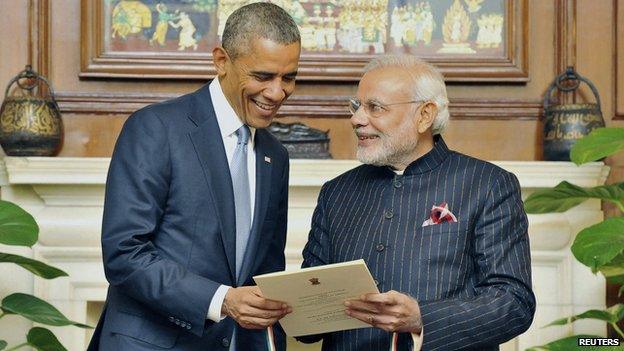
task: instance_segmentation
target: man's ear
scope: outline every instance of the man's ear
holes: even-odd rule
[[[226,68],[225,70],[226,65],[230,59],[227,53],[222,47],[219,46],[214,48],[212,52],[213,56],[213,61],[216,69],[219,76],[224,76],[226,73]]]
[[[417,122],[418,132],[420,135],[430,129],[438,113],[437,105],[430,101],[423,104],[420,110],[420,114]]]

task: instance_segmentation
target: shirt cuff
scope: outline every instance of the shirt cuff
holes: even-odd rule
[[[412,351],[420,351],[422,347],[423,341],[424,329],[421,329],[421,330],[420,334],[411,333],[411,334],[413,341],[413,347]]]
[[[227,292],[231,287],[226,285],[221,285],[216,291],[213,296],[208,310],[207,319],[211,320],[217,323],[226,318],[221,313],[223,303],[225,296]]]

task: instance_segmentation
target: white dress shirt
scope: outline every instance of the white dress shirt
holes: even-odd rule
[[[230,105],[225,96],[220,85],[218,78],[216,78],[209,84],[209,89],[212,102],[226,154],[229,167],[231,163],[238,140],[236,132],[243,124]],[[247,161],[250,191],[250,199],[251,217],[253,220],[255,203],[256,171],[256,166],[255,162],[256,158],[254,144],[255,146],[255,128],[249,127],[251,133],[247,152],[248,157]],[[215,322],[219,322],[224,318],[221,314],[222,305],[226,294],[230,286],[225,285],[221,285],[214,294],[209,307],[207,318]]]

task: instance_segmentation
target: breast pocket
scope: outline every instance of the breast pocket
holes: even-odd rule
[[[440,233],[444,234],[445,233],[450,233],[465,230],[467,230],[468,226],[465,222],[443,222],[445,223],[436,224],[418,228],[416,232],[422,235],[427,235]]]
[[[418,228],[415,234],[419,246],[420,258],[418,262],[422,277],[428,280],[426,286],[427,296],[441,298],[453,294],[465,284],[472,269],[471,249],[472,237],[469,226],[462,222],[445,223]]]
[[[470,234],[468,225],[462,222],[449,222],[418,228],[415,234],[423,249],[427,249],[424,258],[432,263],[439,264],[446,264],[448,259],[452,260],[467,253],[470,248]]]

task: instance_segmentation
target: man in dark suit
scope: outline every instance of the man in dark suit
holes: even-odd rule
[[[345,313],[374,327],[300,338],[304,342],[323,340],[323,350],[406,350],[410,348],[429,350],[498,350],[498,345],[525,331],[531,324],[535,308],[535,300],[531,288],[530,259],[527,218],[523,210],[518,181],[514,175],[492,164],[449,150],[440,135],[449,118],[447,94],[442,75],[433,67],[411,56],[385,56],[370,63],[359,85],[356,98],[350,100],[351,122],[358,140],[357,157],[364,164],[333,179],[322,187],[313,219],[308,242],[303,252],[304,268],[364,258],[381,292],[345,302]]]
[[[240,8],[226,22],[221,47],[214,48],[213,55],[218,77],[194,93],[144,108],[134,113],[124,125],[113,154],[107,181],[103,223],[102,243],[105,272],[110,285],[105,306],[90,348],[104,350],[268,350],[267,340],[275,342],[278,350],[285,350],[285,336],[276,322],[291,309],[284,303],[265,299],[253,284],[252,275],[284,270],[289,166],[287,152],[265,128],[294,89],[300,51],[300,37],[296,24],[283,9],[269,3],[257,3]]]

